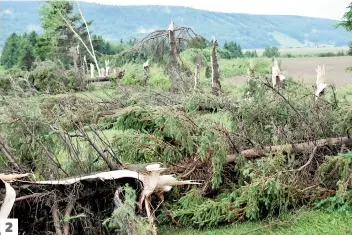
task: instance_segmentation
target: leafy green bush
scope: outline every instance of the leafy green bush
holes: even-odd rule
[[[125,74],[123,78],[122,77],[122,82],[126,85],[143,85],[146,77],[144,71],[142,64],[126,63],[128,64],[123,65],[122,70],[125,70]]]

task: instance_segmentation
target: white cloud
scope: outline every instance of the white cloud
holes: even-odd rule
[[[40,32],[42,30],[40,25],[36,24],[30,24],[28,25],[27,26],[27,31],[29,32],[33,31]]]
[[[1,13],[0,11],[0,15],[12,15],[13,13],[14,12],[10,9],[7,9],[3,10]]]
[[[137,30],[137,33],[147,34],[152,32],[156,30],[155,28],[145,28],[142,26],[143,27],[139,27]]]

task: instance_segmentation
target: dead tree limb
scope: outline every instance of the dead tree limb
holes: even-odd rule
[[[2,138],[1,136],[0,138],[0,150],[11,164],[12,164],[15,169],[20,172],[24,172],[21,166],[18,164],[19,158],[15,156],[7,145]]]
[[[237,154],[227,155],[227,163],[235,162],[238,157],[242,156],[246,158],[253,158],[262,157],[269,153],[282,152],[287,152],[285,153],[291,152],[297,154],[308,152],[313,152],[316,147],[327,146],[343,145],[348,146],[352,146],[352,139],[348,137],[339,137],[337,138],[323,139],[296,144],[292,144],[272,146],[267,146],[262,149],[249,149],[241,151]]]
[[[87,83],[102,82],[111,81],[110,77],[98,77],[96,78],[92,78],[94,79],[89,78],[85,80]]]

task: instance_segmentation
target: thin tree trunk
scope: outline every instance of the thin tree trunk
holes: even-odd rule
[[[200,73],[202,60],[200,52],[198,52],[197,57],[196,67],[195,72],[195,80],[194,89],[195,89],[199,88],[200,84]]]
[[[217,42],[217,41],[214,37],[213,42],[213,44],[211,57],[212,75],[212,88],[213,94],[217,96],[220,94],[221,90],[220,78],[218,61],[216,52]]]
[[[252,149],[244,150],[237,154],[227,155],[227,163],[235,162],[239,156],[243,156],[246,158],[254,158],[266,156],[264,155],[268,153],[281,152],[291,152],[297,154],[313,151],[315,147],[341,145],[352,146],[352,139],[348,137],[339,137],[337,138],[323,139],[307,142],[295,144],[291,144],[272,146],[267,146],[262,149]]]
[[[94,64],[90,63],[90,67],[91,77],[93,80],[94,76],[94,72],[95,68],[94,70]]]
[[[171,91],[177,92],[177,91],[181,90],[182,82],[181,84],[181,79],[179,71],[178,63],[177,58],[177,53],[176,38],[175,36],[174,25],[172,21],[169,27],[169,37],[170,51],[169,66],[171,77]]]

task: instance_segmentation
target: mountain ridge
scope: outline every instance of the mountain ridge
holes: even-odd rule
[[[346,46],[351,39],[351,34],[340,28],[334,29],[338,21],[334,20],[313,17],[280,15],[263,15],[240,13],[224,13],[207,10],[200,10],[189,7],[154,5],[130,6],[121,6],[82,2],[80,6],[87,20],[94,20],[91,28],[94,33],[102,36],[110,41],[127,40],[131,38],[141,38],[153,30],[167,28],[172,19],[176,25],[185,25],[193,28],[195,32],[209,39],[213,36],[217,37],[220,44],[226,41],[234,41],[238,43],[244,48],[263,48],[267,46],[300,47],[319,44],[326,45]],[[4,43],[7,36],[13,32],[22,33],[31,29],[41,30],[38,11],[42,2],[1,1],[0,6],[0,19],[1,24],[0,45]]]

